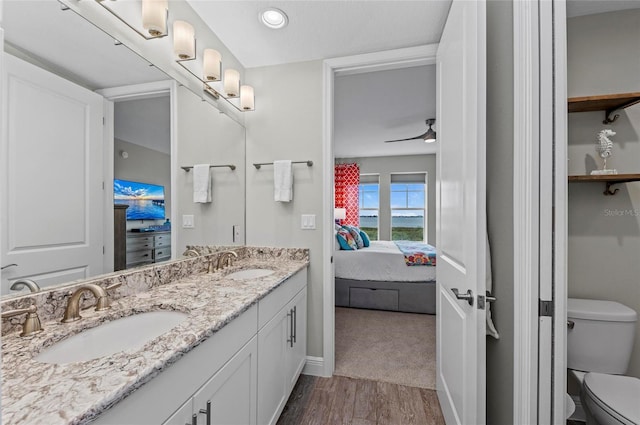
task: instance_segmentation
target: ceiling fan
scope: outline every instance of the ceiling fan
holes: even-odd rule
[[[435,122],[435,118],[425,120],[425,122],[429,127],[427,131],[423,134],[415,137],[403,139],[385,141],[384,143],[388,143],[404,141],[417,140],[423,140],[427,143],[431,143],[436,141],[436,133],[431,127]]]

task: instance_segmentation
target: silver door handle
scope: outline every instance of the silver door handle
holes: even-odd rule
[[[486,291],[486,296],[485,298],[486,302],[494,302],[496,301],[496,297],[492,295],[490,291]]]
[[[473,294],[471,290],[467,290],[466,294],[460,294],[458,289],[456,288],[452,288],[451,291],[453,292],[457,299],[462,300],[466,300],[470,306],[473,306],[474,298]]]

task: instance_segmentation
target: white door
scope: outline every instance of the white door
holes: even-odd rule
[[[2,114],[4,125],[0,144],[1,194],[1,221],[2,231],[0,264],[4,266],[14,263],[18,265],[3,270],[0,292],[7,295],[12,281],[18,278],[32,278],[42,287],[102,273],[103,237],[103,170],[102,159],[103,145],[102,122],[103,99],[99,95],[10,55],[4,55]]]
[[[453,0],[437,54],[437,117],[438,121],[437,184],[437,246],[439,254],[437,284],[437,388],[439,401],[447,424],[485,424],[485,327],[486,313],[484,309],[486,254],[485,165],[485,122],[486,6],[484,1],[463,1]],[[456,297],[456,290],[460,297],[467,297],[472,302]]]

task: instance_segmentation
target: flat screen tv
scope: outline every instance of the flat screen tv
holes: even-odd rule
[[[164,187],[159,185],[115,179],[114,180],[114,204],[125,204],[129,206],[126,210],[126,220],[156,220],[165,218],[165,208]]]

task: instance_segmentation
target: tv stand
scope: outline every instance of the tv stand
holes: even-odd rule
[[[163,231],[141,232],[129,231],[126,235],[126,269],[168,260],[171,258],[171,231]]]

